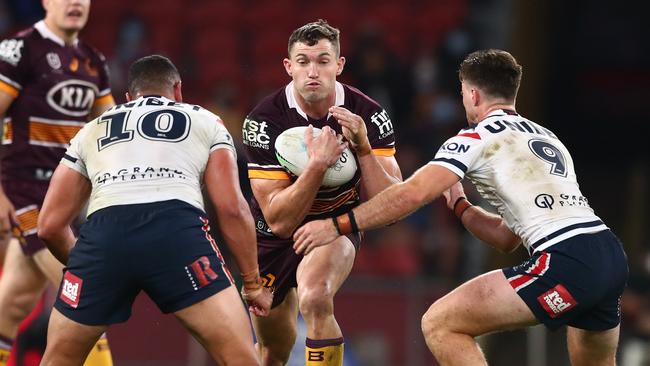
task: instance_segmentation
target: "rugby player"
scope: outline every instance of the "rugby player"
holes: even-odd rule
[[[35,306],[49,281],[57,285],[61,282],[62,266],[37,237],[37,219],[50,178],[72,137],[88,121],[115,104],[110,90],[105,58],[96,50],[78,39],[78,35],[87,22],[91,0],[43,0],[46,17],[31,27],[0,43],[0,115],[4,115],[2,141],[0,204],[0,240],[11,240],[6,246],[6,258],[0,282],[0,366],[5,365],[20,323]],[[88,365],[112,365],[110,353],[106,340],[102,339],[93,350]]]
[[[295,254],[291,235],[301,223],[318,218],[332,217],[348,210],[360,203],[360,196],[371,197],[385,188],[401,180],[401,173],[394,157],[395,150],[393,124],[388,114],[379,104],[356,89],[335,80],[343,70],[346,59],[340,55],[339,30],[322,20],[300,26],[291,34],[288,44],[288,57],[283,60],[286,73],[293,79],[290,83],[263,99],[249,114],[243,124],[243,137],[253,197],[250,202],[256,225],[260,271],[266,286],[274,290],[274,301],[270,316],[263,318],[253,317],[264,365],[285,365],[296,338],[297,316],[299,310],[307,325],[306,365],[341,365],[343,357],[343,334],[334,316],[333,298],[350,272],[362,237],[358,233],[339,237],[331,245],[318,249],[306,256]],[[305,136],[310,158],[305,170],[299,177],[291,176],[278,162],[274,149],[275,140],[280,133],[292,127],[310,125],[322,129],[322,134],[314,138],[309,128]],[[336,188],[322,188],[321,184],[325,171],[338,160],[345,146],[341,141],[342,136],[353,149],[359,168],[352,180]]]
[[[237,290],[216,244],[210,235],[201,192],[203,183],[215,207],[220,229],[242,273],[244,284],[242,294],[257,317],[267,315],[273,296],[262,284],[258,270],[253,220],[239,187],[235,150],[232,138],[219,117],[198,106],[182,103],[181,81],[176,67],[165,57],[153,55],[139,59],[129,69],[127,103],[116,106],[89,123],[75,136],[54,174],[39,217],[39,234],[59,261],[66,264],[62,282],[50,319],[47,346],[42,365],[81,365],[92,345],[109,325],[127,321],[130,316],[132,303],[140,291],[145,291],[164,313],[173,313],[219,364],[248,366],[261,364],[254,346],[251,327]],[[88,201],[88,220],[81,226],[77,241],[69,225]]]
[[[579,188],[572,159],[564,144],[548,129],[519,115],[514,108],[523,69],[511,54],[500,50],[485,50],[472,53],[461,63],[459,73],[463,102],[469,126],[441,145],[434,159],[401,184],[394,185],[364,204],[336,218],[308,223],[296,231],[294,236],[296,253],[308,253],[332,245],[339,237],[386,225],[401,218],[444,193],[448,204],[466,228],[478,238],[504,252],[510,252],[522,244],[532,256],[520,265],[490,272],[472,279],[435,302],[422,318],[422,329],[428,346],[441,365],[486,365],[486,360],[474,338],[490,332],[527,327],[540,323],[553,330],[567,324],[567,342],[572,365],[614,365],[620,326],[620,300],[628,274],[626,255],[619,240],[594,212]],[[466,176],[473,182],[478,192],[496,208],[498,216],[468,203],[459,181]]]

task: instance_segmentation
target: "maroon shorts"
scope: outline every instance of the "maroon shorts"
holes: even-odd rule
[[[37,227],[38,215],[48,188],[49,181],[2,181],[2,187],[6,195],[15,208],[17,219],[16,225],[13,229],[13,236],[17,238],[25,255],[30,256],[47,246],[37,236]]]
[[[268,239],[258,237],[258,261],[260,270],[260,274],[264,282],[264,286],[270,288],[274,294],[272,308],[282,303],[290,290],[297,286],[296,274],[298,266],[303,259],[303,255],[296,254],[293,248],[293,241],[287,240],[285,245],[281,245],[279,241],[268,242]],[[349,234],[347,236],[358,252],[362,237],[362,234]]]

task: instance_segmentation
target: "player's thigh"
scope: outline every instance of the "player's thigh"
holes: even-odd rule
[[[33,254],[33,259],[39,269],[52,284],[56,286],[60,284],[62,278],[63,270],[63,264],[56,259],[51,252],[46,247]]]
[[[6,306],[7,302],[13,302],[18,301],[27,307],[29,303],[35,303],[40,296],[46,283],[46,279],[32,258],[25,255],[22,250],[17,239],[11,239],[7,248],[5,264],[2,275],[0,278],[0,306]]]
[[[495,270],[479,276],[463,284],[434,303],[427,312],[423,321],[423,325],[426,329],[427,324],[438,327],[443,326],[445,330],[475,336],[499,330],[514,329],[537,324],[537,320],[532,312],[510,285],[501,270]]]
[[[252,329],[243,304],[234,286],[231,286],[199,302],[173,313],[181,322],[204,346],[217,361],[224,364],[231,364],[232,360],[236,360],[244,358],[257,357],[253,345]]]
[[[298,302],[295,288],[288,291],[282,303],[271,310],[268,316],[264,317],[252,316],[258,342],[261,346],[275,349],[280,348],[287,348],[290,350],[295,341],[297,330]]]
[[[614,365],[615,357],[619,339],[620,325],[608,330],[598,331],[591,331],[568,326],[567,329],[567,343],[573,366],[588,365],[596,366],[601,365]]]
[[[66,317],[56,309],[53,309],[50,316],[50,320],[48,326],[47,347],[42,364],[46,365],[50,364],[55,365],[82,365],[88,354],[101,335],[106,331],[107,327],[103,325],[97,326],[91,326],[82,324],[74,321]]]
[[[321,292],[326,296],[333,296],[341,286],[351,271],[356,253],[354,246],[350,240],[345,236],[341,236],[330,244],[316,248],[303,258],[297,269],[298,297],[301,298],[306,291],[316,290]]]

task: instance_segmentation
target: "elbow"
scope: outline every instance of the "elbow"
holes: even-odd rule
[[[268,224],[271,231],[275,236],[284,239],[290,239],[295,231],[296,227],[292,226],[285,222],[269,222]]]
[[[39,223],[37,234],[38,238],[49,246],[60,233],[60,231],[55,227],[51,225],[43,224]]]
[[[510,240],[509,240],[503,243],[497,249],[501,252],[507,254],[513,253],[519,246],[521,244],[521,240],[518,238]]]
[[[417,209],[426,204],[429,200],[427,196],[428,191],[421,189],[404,189],[401,195],[403,201],[406,207],[412,211]]]

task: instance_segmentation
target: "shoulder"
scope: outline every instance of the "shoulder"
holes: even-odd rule
[[[79,42],[78,47],[94,62],[102,64],[106,63],[106,58],[99,50],[92,46],[86,43],[81,40],[79,40]]]
[[[346,101],[346,105],[349,100],[350,105],[355,107],[355,108],[371,110],[383,109],[381,105],[376,101],[364,93],[360,90],[352,86],[342,83],[340,83],[345,93]]]
[[[283,114],[289,107],[286,99],[285,88],[286,87],[282,87],[270,94],[261,99],[259,103],[253,108],[249,114],[249,116],[253,117],[262,116],[275,116]]]
[[[33,42],[39,37],[38,32],[35,32],[33,27],[19,32],[11,36],[0,41],[0,60],[15,66],[19,63],[28,45]]]

